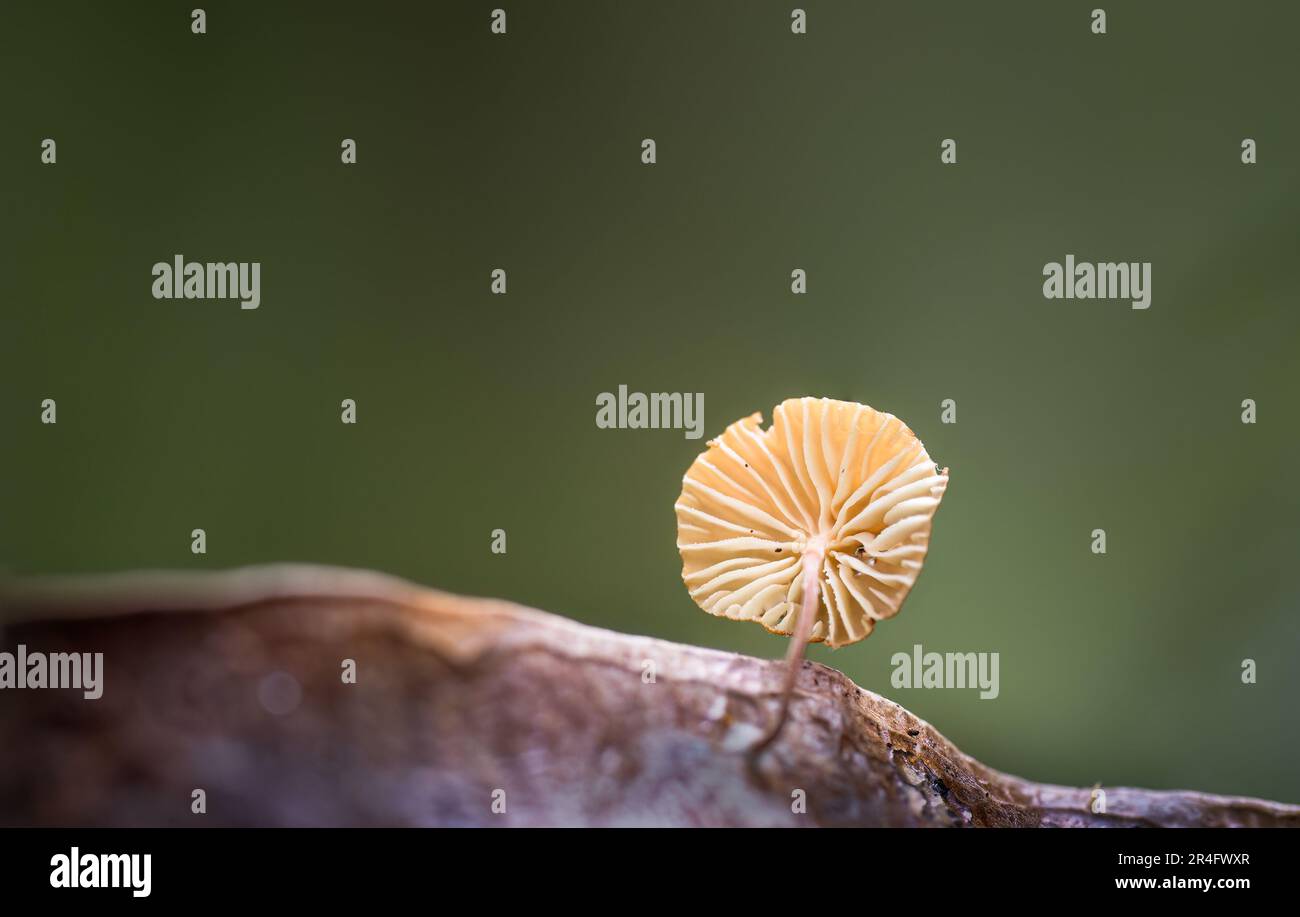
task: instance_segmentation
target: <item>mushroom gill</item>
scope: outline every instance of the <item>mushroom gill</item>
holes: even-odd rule
[[[839,648],[868,637],[876,621],[895,615],[915,582],[927,553],[932,519],[948,484],[947,469],[939,470],[913,432],[896,417],[857,403],[807,397],[787,400],[775,408],[772,426],[762,431],[760,413],[734,422],[698,456],[685,475],[676,508],[684,580],[696,604],[713,615],[758,622],[773,633],[797,636],[801,606],[817,603],[806,639]]]

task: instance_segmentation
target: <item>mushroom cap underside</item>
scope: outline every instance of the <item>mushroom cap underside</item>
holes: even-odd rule
[[[837,648],[868,637],[876,621],[896,615],[919,573],[928,549],[932,519],[949,482],[947,469],[939,470],[913,432],[895,416],[856,403],[809,397],[783,401],[774,411],[772,426],[763,431],[758,412],[732,424],[690,465],[676,507],[683,578],[695,603],[712,615],[758,622],[771,632],[788,635],[794,632],[802,593],[802,555],[809,546],[822,549],[820,596],[811,639]]]

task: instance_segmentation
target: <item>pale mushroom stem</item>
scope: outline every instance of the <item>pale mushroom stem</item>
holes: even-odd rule
[[[778,739],[787,720],[790,703],[797,678],[812,631],[820,598],[820,576],[827,546],[822,538],[816,538],[809,543],[802,556],[802,601],[794,632],[786,657],[786,672],[778,717],[772,728],[752,747],[752,753],[758,755]]]

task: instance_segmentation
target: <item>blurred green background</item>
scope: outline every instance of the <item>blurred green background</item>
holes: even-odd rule
[[[604,626],[776,658],[786,641],[698,611],[680,581],[673,509],[682,474],[703,444],[674,431],[598,431],[595,395],[617,389],[704,392],[706,438],[739,417],[805,393],[862,401],[903,417],[952,474],[925,571],[901,614],[857,646],[811,654],[912,709],[987,764],[1041,781],[1192,788],[1300,801],[1299,499],[1283,473],[1296,465],[1300,123],[1294,115],[1300,7],[1267,3],[808,3],[809,34],[789,33],[790,2],[659,2],[507,3],[509,34],[488,33],[489,4],[207,3],[208,35],[190,34],[189,4],[8,3],[0,17],[0,252],[1,562],[17,573],[308,561],[379,568],[450,590],[502,596]],[[179,252],[194,260],[262,261],[262,304],[151,299],[151,265]],[[1153,261],[1153,305],[1043,299],[1041,267],[1070,253],[1082,260]],[[1002,694],[890,688],[890,656],[917,643],[932,651],[999,651]],[[509,271],[508,296],[489,295],[492,268]],[[1107,8],[1108,35],[1090,33],[1089,9]],[[208,530],[208,555],[190,555],[191,528]],[[958,165],[939,164],[940,140],[958,140]],[[358,400],[358,426],[339,423],[341,399]],[[58,426],[38,422],[44,397],[58,399]],[[1259,164],[1240,164],[1241,138],[1258,140]],[[339,164],[342,138],[358,140],[358,165]],[[58,165],[39,164],[43,137],[58,140]],[[658,165],[640,164],[641,138],[658,141]],[[789,293],[793,268],[809,271],[808,295]],[[1241,399],[1257,399],[1259,424],[1240,423]],[[1107,529],[1109,554],[1090,553],[1092,529]],[[1258,685],[1240,683],[1244,657],[1258,660]],[[939,423],[942,399],[957,400],[958,424]],[[496,527],[508,530],[508,555],[488,550]]]

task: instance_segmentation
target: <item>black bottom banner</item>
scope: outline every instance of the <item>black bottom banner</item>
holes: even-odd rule
[[[676,883],[698,889],[702,875],[714,874],[708,885],[741,896],[767,895],[776,876],[743,867],[768,861],[775,849],[803,884],[814,877],[914,895],[941,890],[945,898],[968,898],[972,904],[1012,900],[1039,890],[1076,897],[1184,901],[1193,896],[1225,904],[1255,891],[1276,894],[1293,885],[1292,837],[1282,830],[1002,830],[946,831],[902,830],[827,831],[741,837],[735,831],[579,830],[448,831],[442,830],[215,829],[209,830],[30,829],[1,831],[6,897],[135,902],[242,904],[291,898],[296,904],[372,902],[377,893],[428,895],[430,882],[454,884],[458,895],[493,894],[504,888],[544,892],[566,873],[587,886],[600,880],[661,890]]]

